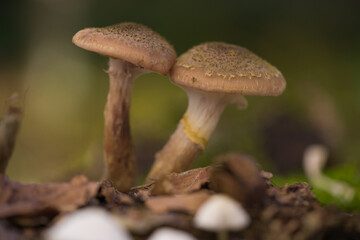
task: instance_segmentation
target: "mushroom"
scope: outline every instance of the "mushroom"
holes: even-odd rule
[[[286,82],[279,70],[267,62],[248,50],[239,46],[220,42],[207,42],[194,47],[180,56],[171,71],[170,76],[172,82],[184,88],[188,95],[189,101],[187,110],[180,122],[176,130],[163,148],[156,154],[155,161],[147,179],[149,181],[157,179],[164,175],[174,172],[181,172],[187,170],[199,154],[203,151],[210,136],[216,126],[225,107],[229,104],[236,104],[239,109],[244,109],[248,106],[244,95],[278,96],[285,90]]]
[[[197,212],[193,220],[196,227],[209,231],[216,231],[218,236],[218,240],[225,240],[228,238],[227,231],[239,231],[244,229],[250,224],[251,220],[248,214],[238,202],[224,194],[217,194],[213,196],[202,205]]]
[[[158,229],[147,239],[150,240],[170,240],[168,239],[175,240],[197,240],[193,236],[188,233],[183,231],[177,230],[167,227],[163,227]]]
[[[134,182],[136,169],[136,163],[130,131],[129,120],[129,112],[131,97],[133,79],[140,74],[149,71],[153,71],[163,75],[166,75],[176,60],[176,53],[173,47],[161,36],[147,27],[136,23],[128,22],[118,24],[102,28],[88,28],[81,30],[74,35],[73,40],[74,44],[84,49],[108,56],[110,58],[108,71],[110,82],[110,86],[104,113],[105,117],[104,149],[105,161],[107,165],[107,176],[119,191],[128,191]]]
[[[352,201],[355,195],[355,189],[351,186],[348,183],[333,179],[325,175],[322,171],[327,161],[329,153],[327,146],[314,144],[307,147],[304,152],[303,161],[303,167],[305,174],[310,182],[314,187],[322,190],[329,193],[333,196],[344,200],[348,202]]]
[[[102,239],[111,240],[116,240],[120,239],[125,240],[131,240],[132,238],[125,228],[109,213],[102,208],[94,207],[89,207],[81,210],[78,210],[63,217],[53,226],[45,233],[45,239],[48,240],[85,240],[83,239],[92,240]]]

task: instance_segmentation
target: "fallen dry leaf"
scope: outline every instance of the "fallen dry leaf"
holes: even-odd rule
[[[154,187],[151,191],[152,194],[159,195],[166,195],[181,194],[188,193],[199,190],[204,185],[209,182],[209,172],[212,167],[206,167],[204,168],[199,168],[191,170],[181,173],[172,173],[167,175],[163,177],[159,180],[154,183]]]
[[[151,195],[151,190],[153,186],[153,183],[149,183],[151,184],[147,184],[139,186],[138,186],[131,188],[129,192],[128,193],[130,196],[138,202],[142,202],[142,203],[146,201]]]
[[[266,185],[266,179],[272,176],[269,174],[261,173],[254,160],[250,157],[246,155],[237,153],[232,153],[220,156],[216,160],[217,166],[211,170],[210,184],[210,188],[216,192],[224,193],[234,198],[243,204],[248,205],[261,204],[264,198]]]
[[[98,198],[104,198],[106,202],[110,207],[126,205],[130,205],[134,204],[134,202],[132,198],[128,195],[124,193],[118,191],[113,185],[110,180],[105,180],[100,183]]]
[[[39,217],[52,217],[61,212],[66,212],[75,210],[79,207],[86,204],[90,199],[96,195],[98,188],[98,183],[94,182],[89,182],[87,178],[82,175],[77,175],[68,183],[56,183],[34,184],[23,184],[12,181],[5,177],[2,177],[0,181],[2,187],[0,191],[0,218],[12,218],[16,217],[20,219],[22,223],[27,223],[26,217],[30,217],[34,218]]]

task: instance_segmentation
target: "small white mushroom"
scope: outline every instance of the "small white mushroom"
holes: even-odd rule
[[[244,229],[250,224],[251,220],[248,214],[241,205],[241,204],[224,194],[218,194],[213,196],[203,204],[197,212],[194,218],[194,223],[196,227],[209,231],[216,231],[218,235],[218,240],[223,240],[227,239],[227,231],[239,231]]]
[[[325,146],[321,145],[311,145],[304,150],[303,163],[303,168],[306,175],[311,184],[315,187],[325,191],[336,197],[344,199],[346,201],[352,201],[355,194],[354,188],[344,182],[335,180],[330,178],[323,174],[322,170],[325,165],[329,155],[328,150]]]
[[[197,240],[193,236],[188,233],[183,231],[177,230],[167,227],[162,227],[164,228],[160,228],[153,233],[148,239],[149,240]]]
[[[93,207],[89,207],[82,210],[76,211],[67,215],[61,219],[52,227],[45,233],[45,240],[97,240],[101,239],[112,240],[130,240],[132,239],[128,232],[119,224],[111,214],[104,210],[100,208]]]

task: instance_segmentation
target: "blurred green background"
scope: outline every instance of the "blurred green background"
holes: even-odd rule
[[[4,102],[14,91],[27,92],[25,102],[25,112],[15,151],[9,165],[8,173],[12,179],[25,182],[39,182],[69,179],[74,173],[84,173],[92,179],[98,179],[102,175],[103,163],[102,149],[103,139],[103,111],[108,88],[107,76],[104,71],[107,67],[107,57],[85,51],[72,44],[72,36],[79,30],[86,27],[101,27],[125,21],[132,21],[146,25],[163,35],[175,48],[179,55],[193,46],[206,41],[221,41],[246,47],[274,65],[282,72],[287,81],[287,88],[283,95],[276,97],[248,97],[249,109],[240,112],[233,106],[227,107],[204,153],[193,166],[197,167],[211,164],[215,156],[232,151],[244,152],[255,157],[263,169],[274,172],[281,184],[298,175],[298,181],[305,180],[301,168],[302,153],[307,146],[314,143],[323,143],[331,150],[331,159],[327,166],[330,175],[336,175],[355,186],[360,187],[359,169],[360,145],[360,18],[358,1],[309,1],[277,1],[259,0],[237,1],[233,0],[217,1],[204,0],[160,1],[30,0],[16,0],[0,2],[0,104]],[[131,111],[131,126],[139,164],[140,179],[147,171],[153,160],[153,155],[164,145],[187,107],[187,95],[165,77],[149,73],[135,80]],[[0,110],[2,116],[3,104]]]

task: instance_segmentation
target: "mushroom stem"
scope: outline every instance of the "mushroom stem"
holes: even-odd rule
[[[229,102],[229,98],[227,95],[220,93],[211,93],[200,91],[195,90],[187,89],[189,100],[188,108],[186,112],[181,121],[184,126],[184,131],[188,138],[193,142],[199,145],[204,149],[209,138],[216,126],[224,109]]]
[[[219,93],[212,93],[190,89],[184,89],[188,92],[189,102],[188,107],[176,130],[164,147],[156,154],[153,166],[147,178],[148,182],[158,179],[164,175],[174,172],[182,172],[190,168],[191,165],[198,155],[202,153],[212,132],[215,128],[226,105],[237,102],[238,99],[244,100],[243,96]]]
[[[106,177],[110,179],[119,191],[128,191],[133,185],[135,180],[136,168],[136,162],[131,135],[130,131],[129,112],[133,80],[140,72],[138,67],[128,62],[118,59],[110,58],[108,71],[110,83],[108,95],[104,113],[105,121],[104,146],[104,154],[106,165]]]
[[[225,230],[221,230],[217,232],[217,239],[220,240],[228,240],[228,232]]]
[[[166,144],[155,156],[155,160],[149,174],[146,179],[147,183],[154,182],[152,181],[157,180],[163,176],[172,172],[181,172],[189,167],[191,163],[203,150],[201,146],[193,142],[188,138],[184,132],[183,122],[180,122],[176,130],[172,135],[169,140]]]
[[[303,165],[304,171],[307,177],[311,183],[315,188],[318,188],[330,193],[332,195],[340,198],[345,200],[349,202],[353,200],[355,193],[354,188],[345,182],[339,181],[326,176],[322,171],[326,163],[329,154],[328,150],[325,146],[321,145],[311,145],[305,149],[303,160]]]

